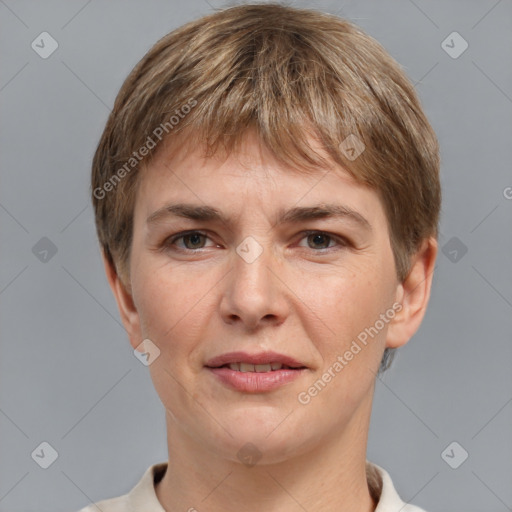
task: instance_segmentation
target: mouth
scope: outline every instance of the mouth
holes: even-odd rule
[[[231,370],[241,372],[251,372],[262,373],[273,372],[278,371],[283,369],[288,370],[293,370],[304,369],[307,367],[301,366],[293,367],[277,362],[273,362],[265,364],[253,364],[245,362],[235,362],[216,367],[217,368],[228,368]]]
[[[308,370],[308,367],[289,356],[272,352],[267,352],[255,354],[250,354],[243,352],[233,352],[215,357],[208,361],[205,366],[217,379],[222,384],[232,389],[248,393],[258,393],[271,391],[285,384],[293,381]]]
[[[235,371],[265,373],[263,372],[278,371],[284,369],[292,370],[301,369],[305,369],[308,367],[290,356],[269,351],[251,354],[243,351],[238,351],[222,354],[212,358],[206,362],[205,366],[209,368],[220,368],[225,367]]]

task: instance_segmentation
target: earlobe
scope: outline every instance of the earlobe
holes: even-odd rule
[[[389,325],[386,341],[386,348],[397,348],[406,344],[418,329],[424,317],[429,300],[438,245],[435,238],[431,237],[423,242],[420,248],[412,258],[410,272],[397,289],[397,301],[401,304],[402,308]]]
[[[140,344],[142,340],[139,315],[134,303],[131,291],[128,291],[118,274],[115,267],[106,256],[102,248],[101,254],[107,278],[117,304],[122,322],[130,340],[131,345],[135,348]]]

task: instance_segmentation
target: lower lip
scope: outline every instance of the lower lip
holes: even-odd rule
[[[235,371],[225,367],[219,368],[206,368],[209,370],[226,385],[236,390],[246,392],[252,392],[254,393],[271,391],[278,388],[283,385],[291,382],[296,379],[305,372],[305,369],[298,369],[294,370],[288,369],[284,369],[266,372],[245,372]]]

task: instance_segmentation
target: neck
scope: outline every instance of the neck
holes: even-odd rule
[[[325,438],[312,449],[298,456],[273,464],[258,464],[248,467],[238,462],[221,458],[216,454],[198,446],[191,438],[186,436],[167,415],[169,462],[165,475],[156,486],[157,497],[166,511],[182,510],[219,512],[229,510],[243,510],[247,512],[295,512],[301,510],[331,512],[374,512],[376,504],[369,491],[366,475],[366,448],[371,406],[371,402],[354,416],[341,435],[337,432]]]

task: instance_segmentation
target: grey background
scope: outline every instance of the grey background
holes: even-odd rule
[[[117,91],[128,72],[158,38],[185,22],[227,3],[200,0],[172,1],[28,1],[0,0],[1,73],[0,78],[1,125],[0,248],[1,351],[0,368],[0,511],[74,511],[92,501],[124,494],[135,485],[150,464],[166,460],[165,417],[146,368],[133,355],[102,269],[88,196],[91,158]],[[510,0],[461,1],[310,1],[290,3],[336,13],[353,21],[381,42],[403,66],[417,87],[425,110],[441,142],[444,197],[440,243],[446,251],[439,254],[430,307],[420,331],[398,354],[393,366],[377,384],[367,458],[388,469],[402,498],[433,511],[499,512],[512,509],[512,342],[512,276],[511,197],[512,129],[512,4]],[[30,44],[44,30],[58,40],[59,48],[47,59],[40,58]],[[30,455],[45,440],[58,452],[58,459],[45,471]],[[453,470],[440,455],[455,440],[470,454],[461,466]],[[469,43],[469,48],[455,60],[440,45],[455,30]],[[45,264],[32,250],[43,236],[49,238],[58,250]],[[461,456],[459,447],[453,452],[452,461]]]

